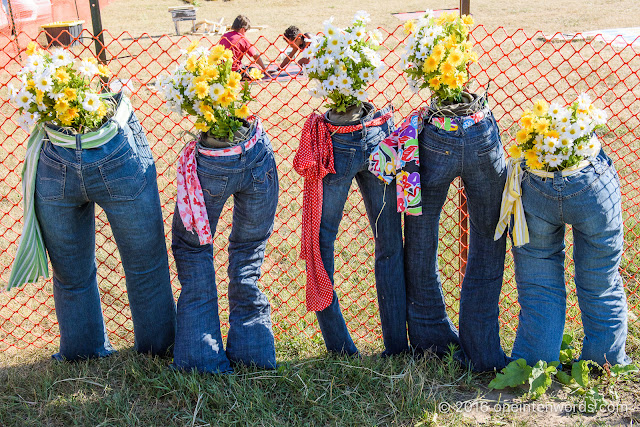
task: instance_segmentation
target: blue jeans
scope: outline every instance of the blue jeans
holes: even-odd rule
[[[565,267],[565,223],[573,226],[575,278],[576,289],[585,334],[581,358],[599,363],[626,364],[632,362],[624,351],[627,332],[627,302],[619,270],[623,247],[623,226],[621,212],[621,197],[619,181],[611,159],[601,152],[591,164],[573,175],[564,177],[558,172],[551,178],[544,178],[525,172],[522,182],[522,197],[530,238],[529,244],[512,248],[520,307],[519,324],[512,354],[516,358],[524,358],[531,366],[539,360],[558,361],[566,315]]]
[[[393,123],[391,119],[381,126],[365,127],[361,130],[344,134],[335,133],[332,137],[334,162],[336,173],[325,176],[323,183],[323,204],[319,238],[322,262],[333,283],[334,269],[334,246],[347,197],[354,177],[360,189],[375,240],[375,275],[383,337],[386,355],[398,354],[408,349],[406,326],[405,304],[406,298],[403,265],[403,249],[401,215],[397,211],[396,192],[395,185],[388,186],[368,170],[370,152],[393,130]],[[349,333],[340,308],[336,292],[334,291],[333,300],[329,307],[316,313],[321,331],[328,351],[351,355],[359,353]],[[378,112],[372,111],[360,120],[364,123],[389,112],[388,107]]]
[[[218,373],[232,371],[230,363],[254,364],[261,368],[276,368],[274,339],[270,315],[271,309],[268,299],[258,287],[267,241],[273,230],[279,190],[277,171],[272,148],[267,136],[264,132],[256,145],[239,155],[216,157],[197,154],[198,175],[202,188],[211,229],[214,233],[226,200],[232,196],[234,202],[232,226],[228,250],[229,263],[228,267],[229,327],[226,351],[223,346],[220,324],[212,244],[200,245],[197,233],[185,229],[177,208],[174,213],[172,231],[172,248],[182,289],[178,302],[178,322],[174,355],[174,366],[180,369],[195,369],[202,372]]]
[[[500,345],[499,332],[499,302],[503,278],[506,236],[495,242],[493,236],[499,216],[501,197],[506,178],[506,168],[498,126],[492,114],[465,130],[460,125],[456,131],[444,131],[427,122],[419,137],[421,187],[423,206],[423,215],[405,217],[405,264],[407,287],[407,320],[411,346],[419,350],[431,350],[439,354],[445,353],[449,344],[459,344],[476,371],[500,369],[506,365],[507,359]],[[440,215],[452,181],[458,176],[462,178],[467,198],[470,226],[468,259],[460,297],[459,320],[459,334],[447,315],[437,260]]]
[[[60,351],[54,358],[72,360],[106,356],[114,351],[107,337],[102,311],[97,279],[95,252],[95,203],[105,211],[116,242],[124,270],[128,296],[135,335],[135,349],[141,353],[165,354],[174,343],[176,315],[170,280],[162,214],[156,179],[156,170],[145,134],[133,113],[128,122],[110,142],[93,149],[72,149],[59,147],[46,140],[42,148],[37,173],[35,207],[45,243],[53,269],[53,293],[60,334]]]

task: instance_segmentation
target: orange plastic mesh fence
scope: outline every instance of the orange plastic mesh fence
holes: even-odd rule
[[[569,104],[582,91],[590,94],[598,106],[606,109],[611,117],[602,144],[614,160],[622,183],[625,247],[621,270],[627,291],[630,312],[638,314],[638,248],[640,195],[638,178],[640,129],[640,46],[623,41],[606,42],[598,38],[546,40],[542,34],[477,27],[471,33],[480,61],[471,67],[472,91],[488,90],[491,106],[501,128],[504,145],[514,143],[515,122],[524,108],[530,108],[532,97]],[[253,84],[252,93],[257,97],[250,107],[260,115],[275,148],[281,188],[274,232],[267,248],[261,284],[272,304],[275,336],[303,336],[311,338],[319,334],[314,314],[306,312],[304,301],[304,262],[299,259],[303,179],[292,169],[292,162],[305,118],[322,104],[305,93],[308,80],[300,75]],[[170,225],[175,203],[175,164],[179,151],[194,129],[192,121],[169,112],[154,86],[158,76],[171,70],[193,37],[133,37],[127,33],[114,37],[105,32],[106,49],[113,78],[127,89],[155,154],[168,247],[170,242]],[[336,244],[336,284],[347,323],[355,338],[372,342],[381,338],[378,318],[373,267],[373,241],[365,210],[356,186],[352,187]],[[0,72],[0,163],[0,281],[6,285],[22,227],[20,178],[27,134],[16,125],[18,112],[8,101],[7,83],[19,84],[16,74],[26,56],[11,38],[1,37],[0,42],[3,55]],[[52,295],[51,279],[0,294],[0,349],[42,347],[57,341],[58,333]],[[106,217],[99,211],[96,222],[96,253],[105,321],[112,341],[126,343],[134,341],[121,263]],[[439,261],[449,313],[456,322],[464,242],[460,232],[467,227],[459,210],[461,185],[455,181],[441,217]],[[427,100],[411,92],[400,70],[402,43],[406,36],[401,27],[389,32],[381,28],[384,38],[380,52],[387,69],[369,91],[371,100],[378,108],[390,102],[395,108],[396,124]],[[222,320],[226,328],[227,310],[226,246],[231,223],[231,208],[228,202],[218,226],[214,247]],[[518,304],[511,256],[507,256],[500,316],[504,331],[513,331],[517,325]],[[275,41],[259,37],[255,45],[265,60],[274,62],[287,46],[281,38]],[[85,30],[78,45],[70,48],[76,56],[93,56],[91,35]],[[572,283],[569,279],[568,318],[579,321],[579,312]],[[170,253],[174,292],[177,298],[180,289]],[[573,270],[571,257],[567,257],[567,277],[571,278]],[[202,39],[204,46],[217,42],[218,36]],[[571,234],[567,232],[567,254],[571,254]]]

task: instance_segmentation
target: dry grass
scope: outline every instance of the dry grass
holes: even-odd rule
[[[516,117],[533,96],[569,101],[585,89],[614,115],[603,138],[619,169],[623,190],[627,244],[622,267],[631,309],[638,313],[640,227],[637,216],[640,199],[637,166],[640,135],[640,89],[638,48],[615,49],[597,42],[543,43],[536,30],[570,32],[637,25],[640,7],[636,1],[549,2],[511,3],[477,0],[471,4],[477,23],[483,25],[472,32],[482,59],[471,71],[476,77],[475,90],[490,84],[491,104],[500,124],[505,144],[511,141]],[[283,83],[275,82],[253,86],[259,112],[276,151],[281,191],[275,231],[268,245],[262,282],[274,308],[275,333],[281,335],[278,359],[316,356],[321,347],[314,316],[304,309],[304,263],[298,259],[302,179],[290,169],[304,118],[321,104],[304,94],[305,79]],[[132,79],[134,103],[156,157],[168,245],[175,197],[175,160],[193,122],[168,113],[153,87],[156,76],[168,69],[193,37],[176,38],[167,8],[181,3],[176,0],[148,2],[116,0],[103,10],[103,24],[113,38],[107,37],[110,66],[119,79]],[[268,60],[274,60],[285,46],[277,36],[292,23],[311,33],[322,30],[322,21],[332,14],[338,24],[346,24],[358,8],[370,11],[373,24],[390,33],[381,52],[389,68],[370,92],[377,107],[391,101],[396,110],[396,123],[425,100],[410,93],[394,65],[399,59],[398,45],[404,36],[398,20],[389,13],[456,6],[455,2],[433,1],[377,2],[374,9],[362,2],[234,1],[202,1],[197,18],[216,19],[223,16],[228,24],[240,11],[268,29],[249,34]],[[366,353],[378,352],[381,344],[373,272],[373,242],[361,199],[354,187],[346,206],[342,232],[336,245],[336,280],[348,324]],[[57,333],[50,282],[42,282],[0,296],[0,352],[0,366],[13,366],[44,358],[55,347]],[[16,110],[5,102],[0,107],[0,195],[0,280],[6,283],[21,226],[19,175],[26,135],[10,121]],[[107,325],[116,348],[129,347],[132,340],[122,269],[105,215],[99,215],[97,225],[99,272]],[[484,392],[482,384],[440,376],[442,385],[424,379],[425,367],[413,373],[413,365],[408,372],[421,378],[417,383],[405,384],[406,390],[424,401],[403,411],[375,409],[372,419],[380,423],[432,421],[437,399],[466,400]],[[450,315],[456,320],[459,278],[457,191],[453,186],[441,220],[440,264]],[[518,310],[511,258],[508,253],[502,303],[503,345],[510,349]],[[226,247],[230,224],[230,202],[220,220],[214,246],[222,309],[226,309]],[[44,398],[36,406],[16,399],[16,405],[29,405],[57,420],[66,420],[64,411],[72,407],[59,399],[81,400],[85,392],[91,397],[88,409],[101,400],[86,390],[71,388],[51,401]],[[172,422],[185,420],[199,408],[189,392],[198,384],[198,378],[170,376],[186,396],[163,402],[178,405]],[[497,422],[539,424],[541,417],[531,419],[496,417],[489,420],[456,416],[445,419],[453,423]],[[166,395],[149,402],[127,394],[118,410],[135,406],[127,416],[140,415],[139,406],[159,404]],[[108,377],[115,365],[123,363],[134,372],[141,362],[127,360],[82,367]],[[0,98],[6,99],[6,86],[19,67],[15,61],[0,71]],[[340,395],[348,399],[360,383],[347,382]],[[331,409],[320,407],[326,423],[339,423]],[[448,381],[457,387],[455,396],[440,393]],[[575,298],[570,299],[569,317],[579,319]],[[0,380],[20,374],[18,369],[0,371]],[[391,386],[391,405],[400,405],[393,397],[398,383],[386,378]],[[638,347],[635,327],[629,341],[636,355]],[[90,43],[74,49],[79,54],[91,54]],[[144,363],[143,370],[161,371],[162,365]],[[365,411],[351,419],[363,424],[370,413]],[[222,406],[235,417],[233,398]],[[368,407],[371,399],[353,400],[354,406]],[[46,347],[41,350],[14,350],[33,344]],[[44,372],[51,368],[39,360],[35,371]],[[305,377],[305,381],[324,383],[325,378]],[[171,259],[172,278],[178,292],[175,268]],[[380,369],[402,369],[392,362]],[[623,396],[633,400],[637,387]],[[137,39],[142,34],[167,36]],[[145,395],[149,390],[142,387],[133,392]],[[87,411],[84,420],[98,420]],[[59,375],[81,377],[65,370]],[[17,388],[7,388],[6,394],[16,393]],[[202,42],[215,44],[217,36]],[[332,366],[338,377],[342,368]],[[251,386],[239,391],[256,392]],[[152,424],[164,418],[147,419]],[[118,384],[132,379],[117,378]],[[293,370],[283,376],[293,378]],[[249,400],[257,405],[265,400]]]

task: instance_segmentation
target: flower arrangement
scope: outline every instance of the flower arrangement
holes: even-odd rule
[[[333,26],[333,17],[324,22],[324,36],[313,37],[307,55],[311,60],[304,69],[310,80],[308,88],[312,96],[319,97],[326,97],[331,101],[325,106],[339,112],[344,112],[348,107],[362,103],[368,99],[366,88],[371,81],[378,78],[384,65],[375,50],[379,46],[381,39],[381,33],[376,30],[367,33],[365,27],[370,20],[368,13],[359,10],[355,15],[351,25],[343,29]]]
[[[9,85],[12,101],[17,105],[21,115],[19,125],[28,131],[37,123],[49,122],[59,126],[69,128],[78,133],[82,133],[100,128],[111,106],[99,93],[98,88],[91,88],[92,79],[96,76],[108,77],[111,73],[106,66],[98,63],[94,58],[87,58],[75,62],[69,52],[61,48],[54,48],[49,52],[38,49],[36,44],[32,42],[27,49],[27,63],[18,74],[23,86],[19,88]]]
[[[233,52],[220,45],[216,45],[210,50],[198,46],[198,41],[194,41],[187,49],[185,53],[186,58],[180,63],[172,74],[168,76],[160,76],[159,81],[160,90],[172,111],[182,114],[187,114],[196,117],[195,127],[200,131],[207,133],[215,138],[233,140],[233,133],[242,127],[242,123],[239,119],[247,118],[251,113],[247,104],[252,98],[249,87],[247,82],[241,83],[241,76],[238,72],[232,71]],[[248,73],[252,79],[258,79],[262,77],[262,73],[257,69],[253,69]]]
[[[525,110],[519,121],[520,129],[516,135],[516,144],[509,148],[510,155],[515,158],[525,157],[527,167],[533,169],[551,171],[562,170],[578,164],[583,160],[596,155],[600,152],[601,145],[594,131],[605,127],[607,117],[606,113],[593,105],[588,95],[582,94],[571,104],[564,108],[555,102],[550,105],[541,99],[534,102],[533,110]]]
[[[409,36],[406,42],[406,52],[403,57],[404,71],[407,75],[410,87],[415,91],[424,88],[429,88],[434,96],[440,103],[447,102],[460,102],[462,92],[469,78],[466,64],[477,61],[477,55],[472,49],[472,44],[466,39],[474,20],[468,15],[459,16],[453,13],[444,13],[435,19],[432,11],[427,11],[424,16],[417,21],[407,21],[404,26],[405,31]]]

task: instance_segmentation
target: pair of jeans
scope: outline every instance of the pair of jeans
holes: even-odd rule
[[[572,225],[574,246],[575,285],[585,334],[581,358],[599,363],[626,364],[631,362],[625,351],[627,331],[627,309],[626,296],[619,270],[623,247],[623,229],[620,186],[616,171],[610,158],[601,152],[590,164],[576,173],[564,177],[557,171],[552,178],[544,178],[525,172],[522,181],[522,198],[530,239],[529,244],[512,248],[520,307],[519,324],[511,357],[526,359],[531,366],[539,360],[555,361],[559,359],[566,314],[565,264],[565,224]]]
[[[449,344],[459,344],[476,371],[500,369],[506,365],[507,359],[500,345],[499,330],[499,302],[503,278],[506,236],[494,242],[494,231],[499,218],[502,193],[506,179],[506,167],[498,126],[490,112],[487,117],[466,129],[459,122],[456,130],[448,131],[438,128],[427,120],[419,136],[420,172],[423,212],[421,216],[406,216],[405,221],[405,264],[407,288],[407,321],[411,346],[419,351],[431,350],[440,355],[446,352]],[[470,224],[468,257],[465,276],[461,286],[459,314],[459,334],[447,314],[437,260],[438,254],[440,216],[451,182],[461,176],[466,194]]]
[[[124,271],[135,336],[135,348],[138,352],[164,355],[174,343],[176,314],[170,279],[162,213],[156,179],[156,170],[144,131],[133,112],[126,126],[120,128],[118,134],[107,143],[97,148],[81,150],[79,139],[75,149],[59,147],[45,139],[41,152],[37,170],[35,202],[36,213],[53,269],[53,290],[55,307],[60,333],[60,351],[53,358],[72,360],[106,356],[114,351],[107,337],[98,288],[95,252],[95,204],[99,205],[105,212],[115,239]]]
[[[322,262],[333,283],[334,273],[334,245],[353,178],[355,177],[363,198],[367,214],[375,239],[375,278],[385,351],[385,355],[397,354],[408,350],[405,308],[406,301],[403,265],[403,248],[401,216],[397,211],[396,190],[394,185],[387,186],[368,170],[370,153],[393,129],[393,118],[379,126],[365,127],[365,123],[388,113],[392,107],[388,106],[380,111],[369,108],[368,114],[361,118],[362,130],[342,134],[334,133],[332,137],[334,164],[336,173],[326,175],[323,180],[323,203],[319,238]],[[353,355],[359,353],[349,333],[334,289],[332,303],[325,309],[316,313],[321,331],[328,351],[343,354]]]
[[[229,238],[228,267],[229,328],[225,353],[221,334],[212,243],[201,245],[195,231],[187,231],[181,219],[177,206],[173,216],[172,248],[182,289],[178,301],[178,316],[174,363],[175,368],[204,372],[219,373],[232,371],[231,363],[253,364],[261,368],[276,368],[274,336],[272,330],[271,307],[267,298],[258,287],[267,241],[272,232],[278,199],[279,185],[273,151],[266,133],[262,134],[254,146],[238,155],[215,157],[197,154],[197,172],[203,192],[211,230],[214,232],[226,200],[232,196],[234,201],[232,227]]]

